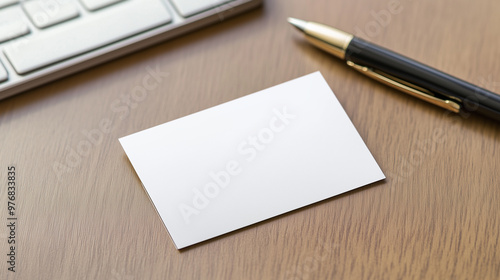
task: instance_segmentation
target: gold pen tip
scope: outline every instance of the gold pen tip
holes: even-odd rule
[[[288,18],[288,22],[294,26],[301,31],[305,31],[307,23],[306,21],[290,17]]]

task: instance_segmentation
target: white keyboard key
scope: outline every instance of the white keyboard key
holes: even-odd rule
[[[71,0],[32,0],[23,2],[24,9],[32,21],[34,25],[39,28],[43,28],[68,20],[77,17],[79,13],[75,2]]]
[[[171,1],[183,17],[188,17],[201,12],[220,5],[231,1],[229,0],[171,0]]]
[[[0,8],[19,2],[18,0],[0,0]]]
[[[0,83],[6,81],[8,77],[8,75],[5,69],[2,64],[1,62],[0,64]]]
[[[82,4],[84,5],[87,10],[92,11],[99,9],[118,2],[123,1],[124,0],[81,0]]]
[[[169,22],[171,21],[171,16],[162,2],[158,0],[142,0],[138,1],[126,1],[116,5],[113,9],[106,9],[93,15],[92,21],[72,21],[47,30],[35,37],[16,42],[9,43],[4,49],[4,53],[18,74],[24,74],[101,47]]]
[[[8,40],[13,39],[26,34],[30,32],[24,15],[20,7],[16,6],[13,6],[0,10],[0,43]]]

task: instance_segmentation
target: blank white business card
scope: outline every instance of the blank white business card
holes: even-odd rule
[[[176,246],[180,249],[328,198],[383,179],[384,175],[321,74],[317,72],[282,84],[122,138],[120,142],[162,219]]]

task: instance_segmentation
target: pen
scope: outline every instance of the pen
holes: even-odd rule
[[[491,118],[500,121],[500,96],[492,92],[452,76],[399,54],[356,37],[351,34],[342,31],[319,23],[305,21],[293,18],[288,18],[289,22],[304,34],[307,40],[317,47],[332,54],[337,57],[346,61],[347,65],[364,74],[382,83],[428,102],[446,109],[455,113],[477,113]]]

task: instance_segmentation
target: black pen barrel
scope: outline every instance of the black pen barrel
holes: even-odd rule
[[[455,97],[462,100],[462,110],[469,112],[478,113],[494,119],[500,121],[500,96],[492,92],[457,78],[382,47],[378,46],[356,37],[354,37],[349,44],[346,50],[345,59],[359,65],[365,66],[382,71],[393,76],[441,95]]]

